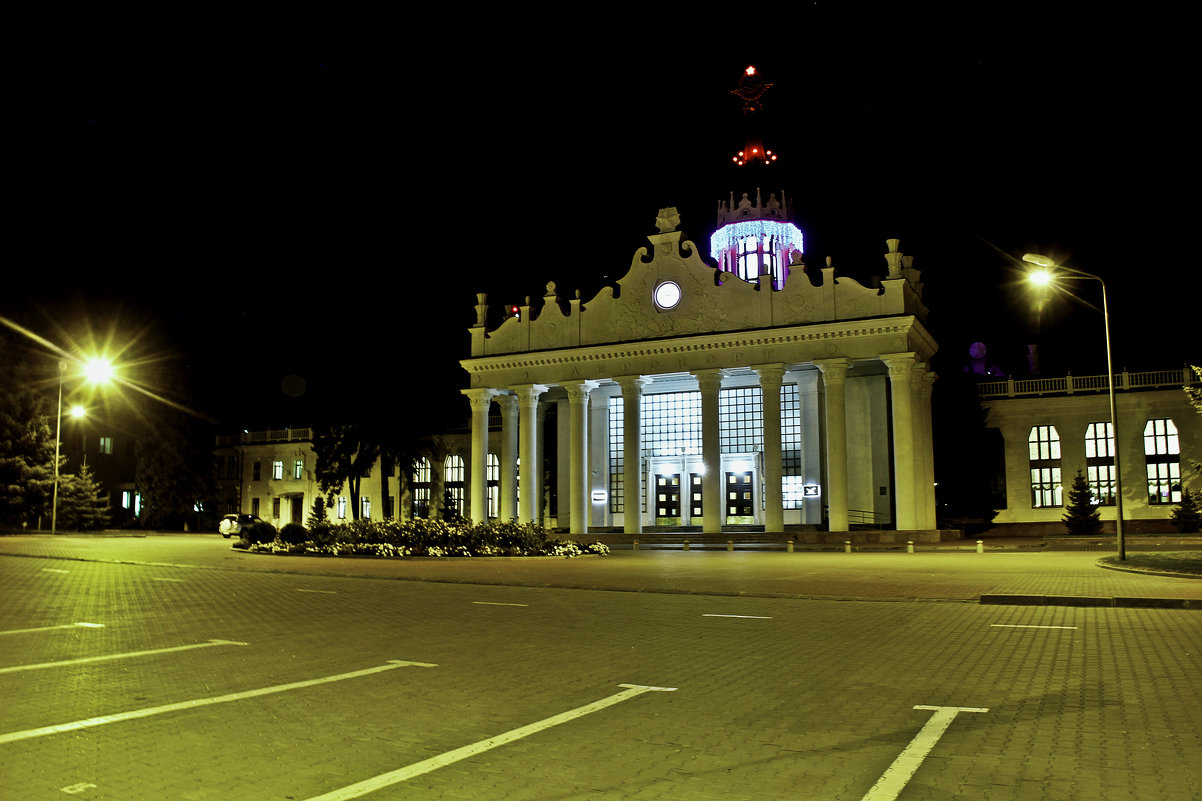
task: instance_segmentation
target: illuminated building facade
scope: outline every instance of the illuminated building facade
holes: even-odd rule
[[[1043,377],[982,383],[977,390],[987,410],[987,424],[1001,432],[1004,450],[1005,498],[993,523],[1014,534],[1063,533],[1062,519],[1069,489],[1078,470],[1087,479],[1104,524],[1113,531],[1115,515],[1115,450],[1122,475],[1124,525],[1132,531],[1165,531],[1174,504],[1181,502],[1183,488],[1202,489],[1188,462],[1202,454],[1202,419],[1189,403],[1182,386],[1202,386],[1202,380],[1190,369],[1152,372],[1122,372],[1115,377],[1118,443],[1110,424],[1106,376]]]
[[[637,251],[625,276],[586,303],[578,296],[563,302],[552,283],[537,307],[528,302],[492,331],[487,328],[488,297],[479,294],[470,357],[460,362],[470,376],[471,443],[464,474],[469,518],[483,521],[494,495],[499,518],[542,522],[539,511],[545,490],[541,465],[548,430],[555,437],[557,525],[579,535],[594,529],[639,533],[647,527],[693,527],[712,534],[735,525],[780,532],[790,525],[845,532],[859,522],[915,533],[918,539],[936,537],[930,402],[934,376],[927,365],[937,346],[926,329],[920,276],[892,239],[887,244],[888,276],[875,288],[836,275],[829,259],[816,283],[801,269],[802,236],[773,197],[765,204],[758,198],[729,206],[710,245],[718,267],[703,262],[694,243],[683,239],[675,209],[662,209],[649,245]],[[501,430],[490,438],[489,417],[494,406],[501,412]],[[539,422],[553,411],[554,427]]]

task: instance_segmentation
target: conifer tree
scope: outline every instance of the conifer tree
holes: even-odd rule
[[[1068,492],[1068,499],[1062,519],[1069,534],[1090,536],[1099,534],[1102,527],[1099,510],[1093,502],[1092,491],[1083,474],[1079,469]]]
[[[60,486],[58,510],[58,518],[63,528],[79,531],[88,531],[102,529],[109,524],[109,505],[104,488],[97,483],[89,467],[85,463],[77,474],[60,476]]]
[[[1170,519],[1174,526],[1181,533],[1192,533],[1202,531],[1202,493],[1194,492],[1183,488],[1181,501],[1175,506],[1171,514]]]

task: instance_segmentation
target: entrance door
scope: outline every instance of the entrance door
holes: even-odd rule
[[[656,474],[655,514],[656,522],[662,525],[674,525],[680,518],[680,474]]]
[[[291,522],[299,524],[302,524],[304,515],[303,496],[297,496],[291,497]]]
[[[694,473],[690,475],[690,514],[691,518],[700,518],[703,514],[703,502],[702,504],[703,492],[702,485],[703,477],[698,474]]]
[[[733,523],[753,523],[755,514],[753,480],[753,471],[726,472],[727,484],[727,521]]]

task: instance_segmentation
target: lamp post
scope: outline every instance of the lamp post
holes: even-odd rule
[[[52,535],[57,533],[57,505],[59,482],[59,470],[62,414],[63,410],[62,403],[63,383],[65,374],[68,364],[66,360],[60,360],[59,365],[58,397],[54,464],[54,476],[52,500]],[[106,382],[112,377],[113,369],[111,363],[103,359],[92,359],[85,364],[85,376],[94,383],[101,383]],[[73,406],[69,413],[76,418],[84,417],[85,412],[82,406]]]
[[[1040,268],[1040,272],[1031,273],[1029,277],[1035,284],[1046,285],[1054,279],[1051,270],[1061,271],[1084,278],[1098,281],[1102,288],[1102,306],[1105,335],[1108,395],[1111,432],[1113,439],[1112,452],[1114,471],[1117,546],[1119,559],[1125,561],[1125,541],[1123,523],[1123,503],[1118,424],[1115,391],[1106,285],[1103,279],[1096,275],[1080,270],[1059,265],[1050,258],[1037,254],[1028,253],[1023,256],[1023,261]]]

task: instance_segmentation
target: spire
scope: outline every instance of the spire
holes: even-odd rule
[[[738,87],[730,92],[743,100],[745,139],[744,147],[731,158],[734,164],[741,167],[752,164],[768,166],[777,160],[778,154],[765,147],[762,136],[758,133],[759,114],[763,109],[761,98],[773,84],[764,81],[758,69],[753,65],[748,65],[740,77]]]

